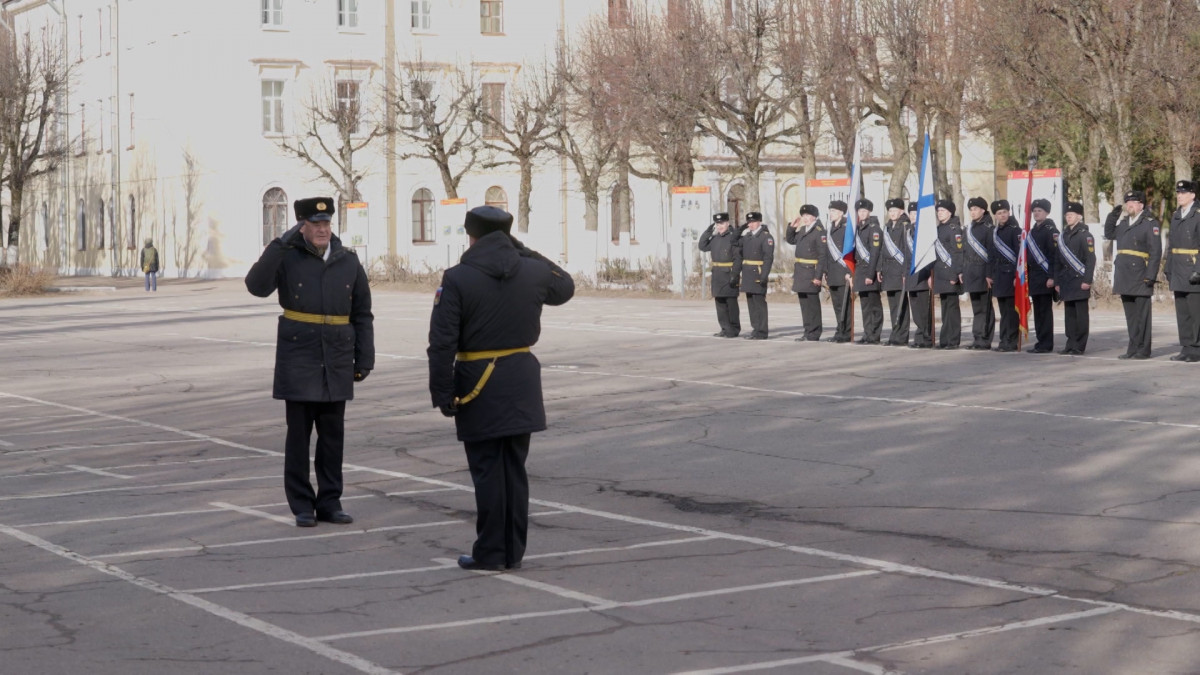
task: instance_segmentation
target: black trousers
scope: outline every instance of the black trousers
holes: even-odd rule
[[[1147,296],[1120,295],[1126,319],[1129,339],[1127,354],[1131,356],[1150,357],[1152,332],[1151,323],[1151,298]]]
[[[892,318],[892,334],[888,336],[888,345],[908,345],[908,294],[903,291],[887,291],[888,311]]]
[[[837,322],[834,340],[849,340],[851,336],[852,303],[848,300],[848,285],[829,286],[831,302]]]
[[[956,348],[960,345],[962,328],[961,323],[961,311],[957,292],[939,294],[942,314],[942,323],[939,335],[938,346],[944,348]]]
[[[1053,350],[1054,333],[1053,294],[1041,294],[1031,296],[1036,342],[1033,347],[1044,352]]]
[[[749,312],[749,316],[754,336],[765,338],[768,336],[768,313],[766,297],[765,293],[760,294],[750,293],[745,293]]]
[[[990,349],[993,340],[995,329],[995,315],[990,291],[969,292],[973,315],[972,329],[973,347]]]
[[[477,510],[476,539],[472,547],[472,558],[485,565],[513,565],[522,561],[527,540],[529,488],[525,464],[529,449],[531,434],[523,434],[480,441],[463,442],[474,487]]]
[[[1089,299],[1064,301],[1064,318],[1066,342],[1065,349],[1081,352],[1085,352],[1090,330],[1090,320]]]
[[[883,313],[881,292],[877,291],[859,292],[859,296],[863,323],[863,332],[862,341],[866,344],[878,344],[881,340],[881,333],[883,321]]]
[[[286,401],[287,436],[285,444],[284,487],[289,506],[293,514],[318,512],[324,514],[341,510],[340,498],[343,490],[342,474],[345,401],[329,402],[308,402]],[[315,494],[309,478],[309,446],[314,425],[317,432],[315,458],[314,462],[318,488]]]
[[[1200,293],[1175,292],[1175,306],[1181,354],[1185,356],[1200,357]]]
[[[999,312],[998,348],[1004,350],[1014,350],[1018,348],[1019,341],[1020,321],[1018,312],[1015,303],[1015,296],[997,297],[996,300]]]
[[[927,290],[909,292],[909,301],[915,331],[913,344],[917,347],[933,347],[933,330],[932,299],[931,292]]]
[[[819,291],[814,288],[814,292],[808,293],[797,293],[803,321],[804,331],[803,337],[808,340],[818,340],[823,330]]]
[[[718,321],[721,331],[727,335],[736,336],[741,332],[740,315],[740,310],[737,296],[730,297],[714,297]]]

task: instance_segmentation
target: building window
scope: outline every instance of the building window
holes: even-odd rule
[[[414,31],[427,31],[431,30],[431,0],[411,0],[411,29]]]
[[[130,92],[129,97],[129,142],[128,149],[133,149],[135,142],[135,126],[134,103],[134,94]]]
[[[480,0],[481,22],[481,27],[480,29],[482,34],[503,34],[503,4],[502,0]]]
[[[105,149],[105,136],[104,132],[105,128],[105,112],[103,99],[97,99],[98,134],[98,145],[96,151],[97,154],[102,154]]]
[[[77,156],[83,155],[86,151],[86,104],[81,102],[80,105],[80,112],[79,116],[80,122],[79,147],[77,152]]]
[[[610,27],[626,27],[629,23],[629,0],[608,0],[608,22]]]
[[[432,191],[422,188],[414,193],[412,199],[412,215],[413,243],[434,242],[434,201]]]
[[[501,83],[484,83],[482,87],[482,104],[485,115],[485,119],[483,127],[483,134],[485,138],[497,138],[503,136],[504,124],[504,97],[505,85]]]
[[[502,187],[496,186],[492,186],[487,189],[485,193],[485,205],[498,208],[507,212],[508,210],[508,201],[506,192]]]
[[[338,0],[338,26],[341,28],[356,28],[358,25],[358,0]]]
[[[105,248],[105,206],[103,198],[98,198],[97,202],[96,219],[96,230],[97,234],[96,243],[96,248],[101,249]]]
[[[359,134],[360,113],[359,92],[359,82],[352,80],[336,81],[336,92],[338,103],[339,126],[346,125],[350,134]]]
[[[42,217],[43,227],[44,245],[48,250],[50,246],[50,233],[51,225],[49,220],[50,216],[49,206],[47,202],[42,202]]]
[[[284,82],[277,80],[263,80],[261,84],[262,88],[262,128],[263,134],[283,134],[283,100]]]
[[[430,133],[430,129],[425,118],[421,114],[422,109],[432,112],[436,109],[433,98],[434,90],[434,82],[430,80],[415,79],[410,82],[410,95],[414,104],[411,108],[410,121],[410,127],[421,130],[425,133]]]
[[[87,250],[87,228],[85,202],[81,197],[77,204],[77,250],[82,251]]]
[[[288,199],[284,190],[280,188],[273,188],[264,193],[262,200],[263,213],[262,224],[262,242],[264,247],[285,232],[288,227]]]
[[[262,26],[281,26],[283,22],[282,9],[283,11],[283,0],[262,0],[261,4],[262,8]]]
[[[127,248],[135,251],[137,247],[138,229],[136,202],[134,195],[129,195],[129,223]]]

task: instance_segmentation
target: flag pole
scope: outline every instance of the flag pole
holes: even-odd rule
[[[1021,299],[1021,307],[1017,308],[1021,319],[1018,334],[1018,352],[1023,348],[1024,340],[1028,335],[1028,316],[1031,308],[1030,304],[1028,267],[1025,253],[1026,239],[1029,235],[1034,174],[1037,161],[1036,145],[1029,156],[1027,190],[1025,201],[1023,219],[1023,226],[1021,238],[1021,261],[1025,266],[1024,274],[1025,280],[1024,285],[1025,291]],[[1023,271],[1018,268],[1016,272],[1019,276]]]

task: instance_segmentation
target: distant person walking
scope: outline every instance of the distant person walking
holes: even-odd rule
[[[144,247],[141,252],[141,267],[145,277],[145,292],[157,291],[157,275],[160,269],[160,258],[159,253],[154,246],[151,238],[147,238],[144,243]]]

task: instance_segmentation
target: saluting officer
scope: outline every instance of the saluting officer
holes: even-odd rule
[[[854,235],[849,232],[845,215],[847,211],[846,202],[839,200],[832,200],[828,206],[829,228],[826,241],[829,257],[829,262],[825,273],[826,283],[830,291],[830,297],[837,323],[835,335],[827,341],[838,343],[845,343],[851,341],[851,330],[850,326],[852,309],[849,296],[852,278],[850,270],[842,255],[845,237]]]
[[[1133,190],[1124,195],[1124,217],[1120,205],[1107,217],[1105,225],[1105,238],[1115,241],[1117,249],[1113,267],[1113,293],[1120,296],[1124,310],[1129,338],[1127,350],[1119,359],[1146,359],[1150,358],[1152,333],[1151,314],[1151,300],[1162,258],[1162,247],[1159,222],[1145,210],[1145,194],[1139,190]]]
[[[539,361],[529,349],[539,340],[542,305],[562,305],[575,294],[572,277],[554,263],[509,236],[513,216],[496,207],[482,206],[468,212],[463,226],[471,242],[460,263],[445,271],[434,298],[427,350],[431,401],[445,416],[454,417],[458,440],[463,442],[474,487],[477,510],[476,538],[470,554],[458,557],[458,566],[470,570],[520,569],[526,546],[529,490],[525,466],[532,432],[546,430]]]
[[[1031,205],[1031,215],[1035,222],[1026,238],[1028,292],[1031,299],[1035,329],[1036,343],[1026,351],[1030,353],[1048,353],[1053,351],[1054,333],[1053,305],[1054,299],[1054,283],[1058,256],[1055,250],[1058,244],[1059,232],[1055,223],[1047,217],[1052,207],[1048,199],[1035,199]]]
[[[758,212],[748,212],[745,228],[740,237],[742,264],[740,287],[746,296],[752,332],[746,339],[757,340],[764,340],[768,338],[768,311],[766,298],[769,282],[769,276],[773,262],[775,244],[772,236],[762,224],[762,215]]]
[[[989,268],[988,281],[992,295],[996,298],[999,314],[998,352],[1014,352],[1018,350],[1020,325],[1018,312],[1015,305],[1015,289],[1017,270],[1017,264],[1021,243],[1021,228],[1011,216],[1011,209],[1008,200],[996,200],[991,203],[991,211],[995,218],[996,227],[993,233],[992,248],[993,254]]]
[[[963,233],[961,224],[956,214],[956,205],[949,198],[937,201],[936,212],[938,221],[937,236],[934,247],[936,256],[933,273],[934,292],[939,295],[942,313],[942,324],[936,349],[958,349],[961,338],[961,313],[959,305],[959,295],[962,289],[963,254],[962,248]]]
[[[1089,334],[1089,307],[1090,289],[1093,282],[1095,264],[1094,239],[1083,220],[1083,204],[1078,202],[1067,202],[1064,231],[1060,238],[1058,248],[1059,259],[1056,266],[1055,292],[1064,304],[1064,317],[1066,345],[1059,353],[1069,355],[1081,355],[1085,352]]]
[[[972,307],[972,343],[965,348],[977,350],[990,350],[995,330],[995,316],[991,296],[991,285],[988,279],[991,260],[995,254],[992,250],[994,229],[992,219],[987,211],[988,202],[980,197],[974,197],[967,201],[971,222],[964,230],[964,237],[967,245],[964,249],[963,290],[969,294]]]
[[[880,343],[883,318],[879,276],[879,266],[882,252],[881,247],[882,231],[877,219],[872,213],[874,205],[869,199],[859,199],[855,204],[856,213],[855,242],[855,267],[853,287],[857,289],[863,320],[863,334],[857,343],[874,345]]]
[[[373,319],[370,289],[365,272],[354,251],[343,247],[339,238],[332,234],[331,219],[335,211],[332,198],[298,199],[293,205],[298,224],[269,243],[245,278],[246,287],[254,296],[267,297],[276,290],[283,313],[278,322],[273,398],[285,400],[287,431],[285,446],[284,487],[289,507],[299,527],[315,527],[318,520],[341,524],[351,523],[354,519],[341,508],[345,402],[354,398],[354,383],[363,381],[374,367]],[[315,494],[310,480],[309,445],[314,424],[317,432],[315,466],[318,488]]]
[[[823,226],[818,219],[819,211],[815,205],[805,204],[800,209],[798,218],[788,225],[786,232],[786,242],[795,246],[793,284],[793,290],[798,296],[805,333],[795,341],[818,341],[823,329],[819,293],[828,262],[827,237]]]
[[[909,334],[909,311],[905,283],[911,263],[911,223],[904,211],[905,203],[903,199],[896,198],[885,201],[888,219],[882,233],[883,248],[879,266],[880,289],[887,295],[891,324],[891,330],[887,344],[891,346],[907,345]]]
[[[712,224],[704,231],[699,240],[699,249],[711,254],[711,289],[715,304],[718,321],[721,331],[715,337],[733,338],[738,336],[741,329],[738,299],[742,264],[741,251],[737,233],[731,227],[728,213],[721,212],[714,215]]]
[[[1165,269],[1170,289],[1174,294],[1177,323],[1181,352],[1171,357],[1174,361],[1195,362],[1200,361],[1200,261],[1200,213],[1195,204],[1197,183],[1190,180],[1183,180],[1176,183],[1176,192],[1178,208],[1173,215],[1168,233],[1169,246]]]
[[[906,285],[915,332],[910,348],[934,348],[933,333],[933,301],[929,281],[931,266],[921,269],[907,276]],[[915,227],[908,237],[906,252],[911,265],[914,254]],[[914,223],[918,208],[917,202],[910,202],[908,206],[910,217]]]

